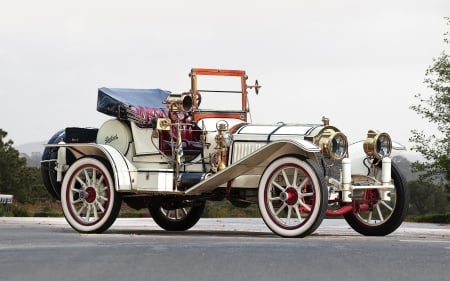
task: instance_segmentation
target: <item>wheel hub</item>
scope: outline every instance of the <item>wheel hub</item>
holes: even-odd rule
[[[378,190],[374,189],[367,189],[364,194],[364,200],[365,200],[371,204],[371,205],[375,204],[381,199],[379,194]]]
[[[280,199],[286,203],[287,204],[291,206],[297,203],[299,197],[296,189],[292,187],[289,187],[284,191],[280,193]]]
[[[80,198],[85,200],[86,202],[91,203],[96,199],[96,192],[95,188],[91,187],[89,187],[85,189],[87,190],[80,190],[79,192],[79,196]]]

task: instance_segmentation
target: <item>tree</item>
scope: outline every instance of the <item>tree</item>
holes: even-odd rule
[[[20,156],[19,152],[13,147],[13,140],[4,141],[7,136],[7,132],[1,129],[0,130],[0,193],[7,194],[13,194],[15,199],[20,202],[31,202],[37,199],[44,198],[49,198],[41,179],[39,169],[34,167],[26,167],[26,159]]]
[[[421,176],[421,180],[431,180],[442,177],[447,181],[446,185],[447,191],[450,195],[450,185],[447,183],[450,182],[450,58],[444,49],[439,57],[433,59],[433,64],[426,70],[424,83],[434,92],[428,99],[419,94],[415,96],[421,101],[418,105],[414,105],[409,107],[431,123],[436,124],[440,135],[434,135],[426,136],[424,132],[420,130],[412,130],[413,135],[409,140],[414,143],[412,148],[423,155],[426,161],[413,163],[413,168],[417,171],[423,172]],[[444,32],[444,42],[448,48],[449,42],[449,32]],[[447,26],[450,26],[450,18],[445,18]]]
[[[19,156],[19,152],[13,148],[13,140],[4,141],[8,133],[0,129],[0,192],[5,193],[14,194],[14,189],[18,186],[20,186],[21,176],[22,171],[26,168],[26,159]]]
[[[408,182],[408,184],[410,191],[410,203],[409,214],[416,215],[421,215],[433,213],[444,213],[450,210],[448,203],[445,191],[442,185],[438,185],[433,183],[421,181],[422,180],[415,180]]]

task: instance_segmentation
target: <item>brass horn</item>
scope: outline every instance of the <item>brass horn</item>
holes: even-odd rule
[[[193,106],[194,106],[192,94],[188,93],[185,93],[181,94],[173,94],[169,95],[164,103],[165,103],[167,108],[171,111],[176,111],[189,112],[193,110]]]

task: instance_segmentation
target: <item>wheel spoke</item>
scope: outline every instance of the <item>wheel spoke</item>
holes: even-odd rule
[[[288,225],[290,224],[290,220],[292,211],[292,206],[288,206],[288,211],[286,223]]]
[[[183,217],[186,217],[188,213],[188,210],[186,208],[182,208],[181,210],[183,214]]]
[[[384,221],[384,218],[381,212],[379,204],[377,204],[376,207],[379,217],[381,221]]]
[[[311,207],[302,201],[300,200],[297,202],[308,211],[311,211]]]
[[[381,201],[380,203],[384,206],[390,211],[392,212],[393,210],[394,209],[385,202],[386,201]]]
[[[271,197],[270,196],[269,201],[278,201],[282,199],[278,196],[276,197]]]
[[[312,192],[308,193],[300,193],[299,196],[300,198],[312,196],[315,194]]]
[[[298,174],[298,170],[294,168],[293,183],[292,182],[293,186],[296,186]]]
[[[95,203],[100,210],[100,211],[102,214],[105,210],[103,206],[100,202],[96,201],[95,202]]]
[[[372,219],[373,211],[370,211],[368,215],[367,222],[367,224],[368,222],[369,224]]]
[[[87,185],[85,181],[78,176],[76,177],[76,181],[80,183],[80,184],[83,188],[84,189],[85,189]]]
[[[96,176],[97,178],[96,174],[97,170],[95,169],[93,169],[92,176],[91,185],[95,186],[96,184]]]
[[[92,204],[92,210],[94,217],[95,220],[98,220],[98,213],[97,209],[96,204]]]
[[[283,187],[273,180],[272,183],[275,187],[276,187],[281,191],[285,191],[285,188]]]
[[[97,184],[100,188],[100,186],[105,189],[106,189],[108,188],[103,185],[104,180],[104,176],[102,174],[97,181]]]
[[[283,203],[283,204],[275,213],[276,216],[278,216],[281,211],[287,206],[289,206],[285,203]]]
[[[77,213],[80,217],[81,215],[81,214],[87,206],[85,205],[87,204],[83,204],[77,211]]]
[[[86,183],[88,185],[92,184],[91,183],[90,177],[88,173],[87,169],[82,170],[84,171]]]
[[[307,178],[304,178],[302,182],[301,181],[300,185],[295,189],[300,192],[301,190],[306,184],[309,180],[309,178],[305,177]]]
[[[298,218],[301,223],[302,219],[298,206],[294,206],[296,207],[294,208]]]
[[[285,182],[285,185],[288,186],[290,185],[289,180],[286,173],[285,169],[284,169],[281,171]]]
[[[88,223],[90,219],[91,208],[91,205],[87,205],[87,209],[85,219]]]

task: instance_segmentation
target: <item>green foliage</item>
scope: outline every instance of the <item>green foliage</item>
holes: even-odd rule
[[[122,203],[121,207],[121,211],[119,213],[119,217],[122,218],[134,218],[151,217],[147,208],[137,210],[130,207],[125,203]]]
[[[410,200],[409,215],[422,215],[432,213],[444,213],[450,210],[449,201],[446,195],[446,192],[442,185],[439,185],[424,181],[418,180],[414,181],[410,181],[408,184],[410,191]]]
[[[5,217],[13,216],[13,212],[11,208],[6,206],[7,205],[4,205],[0,204],[0,217],[7,216]]]
[[[450,222],[450,212],[448,212],[446,213],[434,214],[430,214],[418,216],[410,218],[410,221],[424,223],[436,223],[449,224]]]
[[[214,218],[235,217],[260,217],[260,213],[256,204],[253,204],[246,208],[239,208],[232,205],[229,201],[225,200],[226,201],[207,201],[204,213],[203,213],[202,217],[209,218]]]
[[[438,58],[433,59],[433,64],[426,70],[424,83],[434,92],[430,97],[424,98],[421,94],[416,95],[420,103],[411,107],[415,112],[431,123],[436,124],[438,130],[441,134],[428,136],[421,130],[413,130],[410,140],[414,144],[412,148],[423,155],[426,161],[413,163],[414,170],[422,172],[420,180],[439,180],[442,176],[447,182],[445,185],[448,193],[450,193],[450,186],[448,183],[450,180],[450,58],[444,49]],[[444,41],[447,47],[449,43],[449,32],[444,33]],[[446,18],[447,24],[450,27],[450,18]]]
[[[26,159],[19,157],[19,152],[11,146],[14,144],[11,140],[6,141],[2,140],[7,137],[7,133],[0,128],[0,193],[9,194],[15,194],[16,188],[23,185],[24,177],[24,171],[26,167]]]
[[[25,208],[17,207],[18,208],[13,208],[12,211],[14,217],[28,217],[32,216],[30,214]]]
[[[4,141],[8,133],[0,129],[0,193],[5,194],[10,194],[14,195],[14,201],[17,201],[21,203],[33,202],[39,199],[48,199],[50,198],[42,182],[39,168],[26,166],[26,159],[20,156],[18,151],[13,146],[13,140]]]

